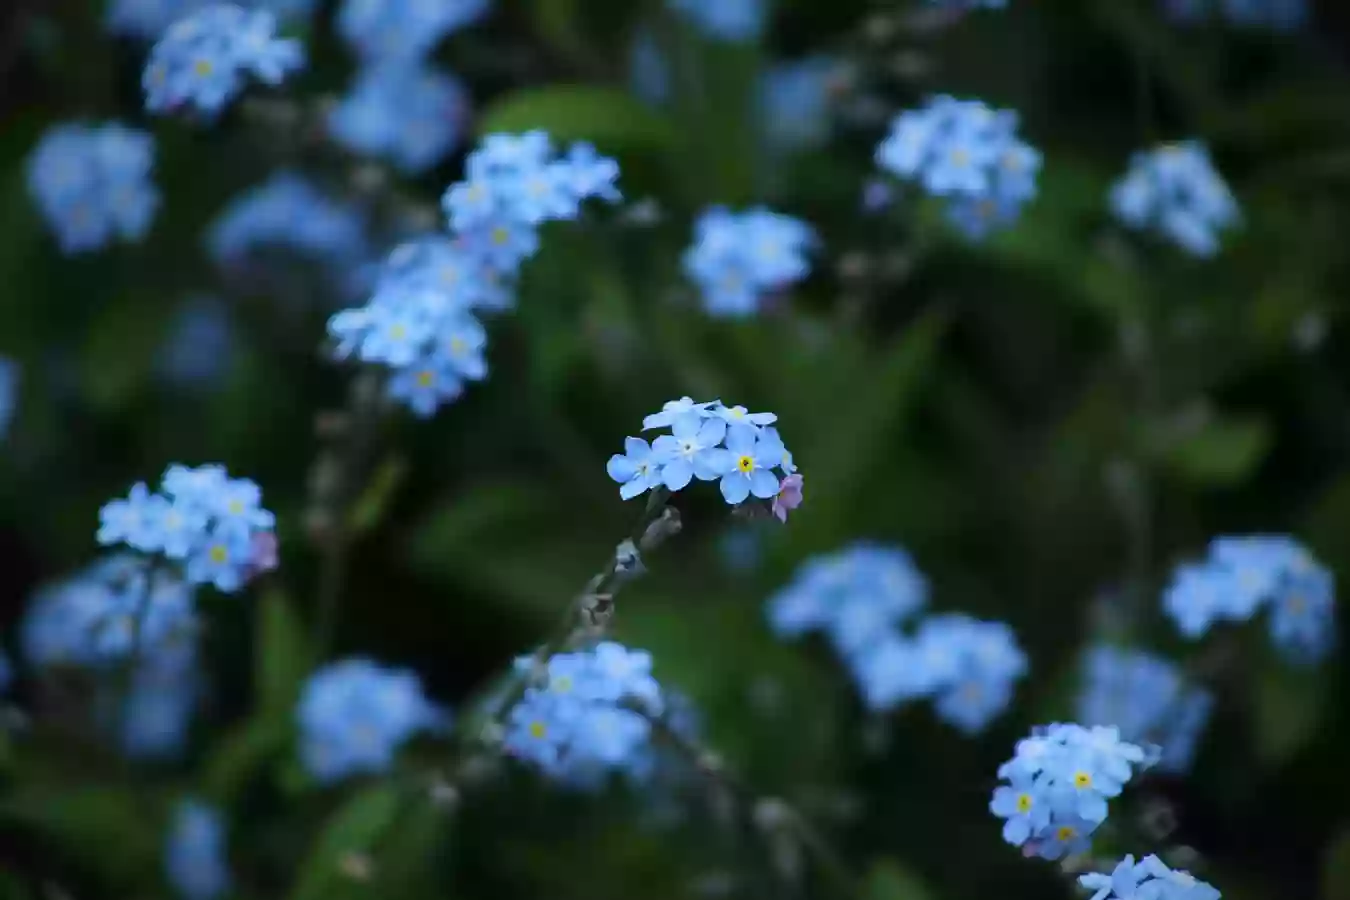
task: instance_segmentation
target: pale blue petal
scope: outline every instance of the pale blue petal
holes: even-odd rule
[[[729,458],[730,454],[723,450],[710,450],[701,452],[695,455],[693,461],[693,473],[699,480],[706,481],[714,480],[727,471],[724,461],[718,455]]]
[[[736,472],[736,456],[728,450],[718,448],[706,452],[707,464],[709,470],[719,475]]]
[[[736,424],[730,427],[727,432],[726,439],[726,448],[736,455],[751,455],[756,445],[757,432],[752,426]]]
[[[779,490],[779,481],[771,472],[762,468],[754,470],[749,480],[749,486],[752,493],[762,499],[768,499],[776,496]]]
[[[622,485],[620,490],[621,498],[625,500],[631,499],[646,491],[649,488],[644,479],[634,479]]]
[[[697,413],[692,411],[681,414],[672,423],[672,432],[675,437],[681,439],[689,439],[695,437],[699,432],[701,419]]]
[[[614,481],[622,483],[631,481],[635,476],[637,472],[636,464],[627,457],[616,454],[611,457],[607,465],[607,472]]]
[[[679,491],[689,484],[694,473],[693,467],[690,462],[684,459],[676,459],[663,468],[663,480],[666,487],[673,491]]]
[[[725,437],[728,423],[719,418],[704,419],[701,428],[698,433],[697,440],[701,447],[713,447],[721,443]]]
[[[626,455],[635,462],[640,462],[650,454],[650,445],[643,439],[635,437],[626,437],[624,446]]]
[[[750,492],[750,481],[738,472],[731,472],[724,475],[720,483],[720,488],[725,500],[732,505],[736,505],[746,500]]]

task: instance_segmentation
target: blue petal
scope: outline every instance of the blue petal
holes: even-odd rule
[[[726,448],[736,455],[751,455],[755,446],[757,434],[753,426],[736,424],[730,427],[727,432],[726,439]]]
[[[636,464],[630,458],[615,453],[610,459],[607,465],[607,472],[614,481],[621,483],[629,482],[634,478],[637,472]]]
[[[767,469],[761,468],[755,470],[751,475],[749,482],[750,491],[757,497],[765,500],[776,496],[779,490],[779,480]]]
[[[650,445],[643,439],[635,437],[627,437],[625,440],[625,453],[635,462],[640,462],[650,454]]]
[[[673,435],[680,439],[689,439],[694,437],[699,433],[701,420],[700,416],[695,412],[690,411],[682,414],[675,419],[671,426]]]
[[[676,459],[663,468],[663,480],[666,487],[673,491],[679,491],[689,484],[694,473],[693,466],[686,459]]]
[[[724,462],[719,458],[719,454],[729,457],[731,455],[721,450],[702,451],[693,457],[693,470],[695,477],[703,481],[709,481],[714,480],[728,470],[724,466]]]
[[[724,475],[720,483],[720,488],[725,500],[732,505],[736,505],[746,500],[750,492],[750,481],[738,472],[731,472]]]
[[[702,426],[698,433],[697,440],[702,447],[713,447],[721,443],[726,435],[727,423],[719,418],[704,419]]]
[[[620,492],[622,499],[628,500],[646,491],[648,487],[644,479],[635,479],[629,481],[621,486]]]

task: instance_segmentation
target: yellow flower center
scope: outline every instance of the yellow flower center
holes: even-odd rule
[[[561,676],[553,680],[553,691],[560,693],[566,693],[570,692],[573,686],[573,679],[569,676]]]
[[[1293,594],[1288,598],[1287,605],[1290,612],[1297,615],[1303,613],[1306,609],[1308,604],[1304,595],[1300,594]]]
[[[441,267],[439,275],[440,279],[443,284],[450,285],[456,283],[459,278],[459,274],[458,270],[455,266],[448,265]]]
[[[737,467],[740,472],[748,474],[754,470],[755,464],[753,457],[747,455],[743,455],[738,458]]]
[[[965,150],[961,148],[955,148],[950,155],[950,162],[957,167],[964,167],[968,165],[970,161],[970,154]]]
[[[430,370],[422,370],[416,377],[416,381],[419,387],[426,388],[431,387],[434,381],[434,373]]]
[[[1076,788],[1080,789],[1086,789],[1092,787],[1092,777],[1090,773],[1082,771],[1075,773],[1073,781]]]
[[[1056,831],[1056,836],[1059,841],[1064,842],[1072,840],[1076,835],[1076,829],[1071,826],[1061,826]]]
[[[1033,799],[1031,795],[1026,793],[1018,794],[1016,802],[1016,808],[1018,812],[1024,814],[1030,811],[1033,805]]]
[[[210,75],[214,67],[210,60],[204,59],[197,59],[193,67],[195,74],[202,77]]]
[[[229,557],[227,548],[222,544],[218,544],[211,547],[209,551],[209,557],[212,562],[219,564],[226,563]]]
[[[467,349],[467,343],[461,338],[455,337],[450,340],[449,345],[450,353],[456,357],[460,357],[464,355]]]
[[[542,740],[547,735],[547,726],[541,721],[534,721],[529,724],[528,729],[529,733],[533,738]]]
[[[729,411],[732,417],[738,419],[742,419],[745,415],[745,410],[738,408],[734,408]]]
[[[400,341],[404,340],[407,336],[407,328],[401,324],[395,324],[390,329],[389,334],[392,339]]]
[[[509,231],[505,228],[500,226],[493,229],[491,236],[492,241],[498,245],[503,245],[509,240]]]
[[[238,498],[230,501],[227,505],[228,510],[231,514],[236,515],[242,514],[244,510],[244,504]]]

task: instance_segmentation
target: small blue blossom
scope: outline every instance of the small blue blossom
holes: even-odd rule
[[[903,112],[893,120],[889,134],[875,150],[878,167],[901,180],[919,182],[928,194],[946,199],[948,220],[973,240],[1015,221],[1024,205],[1037,194],[1036,177],[1042,164],[1039,152],[1016,137],[1017,115],[1009,110],[996,111],[981,102],[942,95],[931,98],[923,108]]]
[[[629,437],[625,439],[625,453],[612,455],[607,465],[607,472],[612,479],[620,484],[620,496],[626,501],[661,485],[663,481],[662,474],[663,457],[641,438]]]
[[[1010,783],[996,789],[990,804],[991,813],[1004,820],[1004,839],[1029,854],[1052,860],[1088,849],[1090,835],[1108,817],[1107,799],[1118,795],[1137,769],[1144,766],[1151,755],[1144,747],[1120,740],[1119,731],[1112,727],[1087,728],[1074,724],[1057,724],[1035,730],[1032,736],[1019,742],[1013,758],[999,767],[999,777]]]
[[[164,378],[170,383],[184,387],[207,387],[217,385],[228,369],[234,349],[234,332],[228,309],[217,298],[195,297],[182,306],[176,316],[160,352],[158,367]]]
[[[27,161],[27,187],[43,218],[56,237],[62,252],[68,255],[99,249],[116,240],[138,242],[145,237],[161,200],[151,178],[155,153],[153,138],[147,133],[110,122],[96,125],[68,121],[47,129]]]
[[[921,659],[940,660],[939,664],[926,666],[932,674],[929,679],[938,716],[970,735],[980,732],[1007,707],[1012,695],[1014,682],[1027,672],[1027,659],[1017,644],[1012,628],[1003,623],[979,621],[958,613],[930,617],[919,626],[916,637]]]
[[[666,460],[662,470],[663,483],[671,491],[683,490],[695,476],[702,481],[716,480],[720,475],[718,447],[727,435],[727,424],[720,419],[703,419],[694,411],[678,417],[672,424],[672,434],[659,436],[652,446],[657,458]],[[772,488],[777,491],[777,478]]]
[[[303,689],[296,711],[301,760],[310,774],[320,782],[330,783],[358,774],[377,774],[389,770],[400,747],[418,733],[441,728],[447,723],[446,714],[428,701],[416,674],[409,670],[387,668],[365,658],[350,658],[329,664],[312,675]]]
[[[715,415],[720,416],[721,403],[717,400],[697,403],[690,397],[686,396],[674,401],[666,401],[661,412],[646,416],[643,421],[643,429],[647,430],[671,426],[676,419],[688,413],[695,413],[701,418],[709,418]]]
[[[148,112],[167,113],[190,107],[210,119],[243,89],[248,75],[273,87],[304,64],[304,52],[298,41],[276,38],[276,16],[268,10],[247,10],[237,5],[222,3],[205,7],[170,26],[153,47],[142,78]]]
[[[680,14],[702,32],[710,37],[729,42],[743,42],[755,40],[763,33],[768,13],[766,0],[667,0],[668,7]]]
[[[1318,564],[1308,551],[1291,538],[1280,536],[1220,537],[1211,542],[1209,556],[1204,562],[1181,565],[1164,593],[1163,607],[1184,635],[1193,639],[1202,636],[1215,621],[1237,622],[1250,620],[1263,606],[1269,606],[1271,638],[1279,651],[1295,664],[1319,663],[1334,647],[1334,582],[1330,572]]]
[[[779,479],[772,470],[781,464],[786,451],[779,439],[767,435],[748,425],[736,425],[726,430],[726,449],[713,452],[712,461],[709,465],[713,473],[721,475],[720,487],[724,498],[730,505],[737,505],[745,501],[751,494],[760,499],[772,499],[779,491]]]
[[[589,651],[555,654],[532,679],[533,683],[508,715],[504,746],[509,754],[535,766],[551,777],[570,783],[591,783],[608,770],[640,775],[646,767],[651,726],[647,716],[662,716],[666,702],[661,687],[651,675],[651,656],[645,652],[632,650],[613,642],[602,642]],[[528,671],[534,667],[533,659],[523,657],[516,665]]]
[[[225,822],[218,810],[195,799],[186,799],[177,804],[167,837],[164,852],[164,862],[166,877],[175,890],[187,900],[214,900],[229,889],[231,880],[228,872]]]
[[[1170,869],[1157,856],[1151,855],[1136,863],[1132,855],[1127,855],[1116,866],[1110,875],[1095,873],[1081,875],[1078,880],[1081,887],[1094,892],[1089,900],[1220,900],[1221,893],[1208,883],[1198,880],[1187,871]]]
[[[265,182],[238,195],[213,222],[208,230],[206,243],[213,260],[224,267],[240,267],[248,261],[250,254],[269,248],[281,248],[339,268],[350,267],[354,260],[364,260],[368,255],[365,215],[355,206],[330,198],[296,173],[283,171],[272,176]]]
[[[779,64],[767,71],[762,78],[759,89],[759,107],[762,129],[769,145],[774,150],[791,152],[816,148],[828,140],[832,123],[832,104],[848,72],[840,61],[827,57],[812,57],[799,61]]]
[[[1185,685],[1178,667],[1166,659],[1140,652],[1121,650],[1106,644],[1090,648],[1084,659],[1084,679],[1077,701],[1078,721],[1086,725],[1110,725],[1118,728],[1123,740],[1135,743],[1156,743],[1162,748],[1158,767],[1164,771],[1183,772],[1190,768],[1198,740],[1208,722],[1214,696],[1209,691]]]
[[[782,290],[804,279],[811,272],[807,253],[816,240],[811,229],[799,220],[759,207],[739,214],[716,206],[704,213],[696,223],[694,244],[684,253],[683,267],[686,274],[700,289],[706,311],[714,315],[742,317],[754,314],[765,295]]]
[[[418,63],[395,61],[371,65],[360,73],[350,91],[329,115],[329,130],[338,143],[357,153],[388,160],[405,174],[418,175],[440,162],[455,149],[462,137],[469,111],[468,91],[458,79]]]
[[[423,0],[344,0],[337,14],[337,29],[342,38],[365,60],[418,60],[424,58],[434,46],[445,37],[474,23],[487,14],[492,5],[492,0],[439,0],[430,3]]]
[[[1236,201],[1224,181],[1214,169],[1205,146],[1196,140],[1177,144],[1168,144],[1150,152],[1136,154],[1127,173],[1111,190],[1110,202],[1113,213],[1124,224],[1137,230],[1152,229],[1194,256],[1211,257],[1219,250],[1219,233],[1239,224],[1240,214]]]
[[[207,465],[194,470],[172,464],[163,476],[162,493],[151,493],[143,482],[135,484],[126,499],[112,500],[101,509],[97,541],[104,546],[123,544],[146,553],[161,553],[171,560],[184,562],[187,580],[195,584],[213,583],[222,592],[236,592],[248,579],[269,566],[275,545],[273,514],[260,506],[261,493],[256,484],[247,479],[230,479],[221,466]]]

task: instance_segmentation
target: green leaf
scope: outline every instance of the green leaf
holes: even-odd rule
[[[1324,710],[1325,688],[1323,680],[1303,672],[1291,670],[1277,663],[1270,666],[1258,679],[1254,691],[1253,739],[1256,755],[1266,764],[1275,765],[1285,762],[1312,738],[1321,722]]]
[[[367,533],[378,525],[408,471],[407,461],[401,456],[393,455],[384,460],[371,478],[365,489],[352,508],[349,520],[349,528],[356,535]]]
[[[203,788],[207,795],[220,805],[229,805],[242,788],[262,767],[286,750],[290,737],[289,720],[271,717],[251,720],[232,732],[218,744],[204,767]]]
[[[344,860],[353,854],[371,854],[382,837],[392,827],[399,813],[401,800],[398,790],[387,785],[378,785],[358,793],[335,812],[319,835],[300,869],[297,884],[291,895],[292,900],[326,900],[351,885],[350,877],[343,872]]]
[[[1240,483],[1249,477],[1266,456],[1270,448],[1272,439],[1269,426],[1263,419],[1249,417],[1214,420],[1190,436],[1165,449],[1165,462],[1178,474],[1197,485],[1226,486]]]
[[[313,651],[309,643],[303,622],[299,619],[284,593],[274,588],[263,595],[259,603],[257,622],[255,687],[258,693],[258,706],[263,717],[281,721],[289,721],[303,683],[313,665]]]
[[[931,900],[931,892],[921,880],[906,868],[891,860],[883,860],[874,864],[869,875],[863,892],[865,900]]]
[[[57,789],[47,786],[14,786],[0,803],[0,821],[10,821],[49,836],[74,860],[119,886],[126,887],[158,863],[161,842],[159,798],[143,789],[104,786]]]
[[[1350,829],[1346,829],[1330,842],[1325,851],[1323,859],[1320,895],[1323,900],[1342,900],[1350,896]]]
[[[523,89],[506,95],[485,110],[479,120],[478,127],[480,134],[500,132],[519,133],[534,129],[545,129],[556,142],[586,140],[608,150],[626,149],[664,150],[672,146],[678,137],[670,121],[623,90],[583,85],[552,85],[546,87]]]

